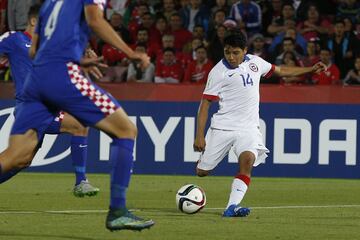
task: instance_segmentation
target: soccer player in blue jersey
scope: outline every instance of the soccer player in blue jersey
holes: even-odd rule
[[[29,165],[39,142],[42,138],[48,125],[52,122],[58,110],[64,110],[73,116],[86,126],[93,126],[107,133],[113,140],[110,147],[111,177],[111,187],[109,211],[106,220],[106,226],[110,231],[123,229],[140,230],[153,226],[155,221],[139,218],[126,209],[126,191],[129,184],[133,162],[133,156],[134,140],[137,134],[137,129],[118,102],[108,93],[97,86],[84,76],[80,69],[80,61],[88,41],[90,29],[102,39],[128,55],[132,59],[139,59],[145,67],[149,64],[149,58],[146,54],[133,52],[124,42],[105,20],[103,14],[105,0],[80,0],[76,1],[64,0],[46,0],[40,11],[37,28],[30,51],[30,56],[35,56],[31,73],[25,82],[22,96],[24,101],[20,104],[12,130],[9,147],[0,154],[0,174]]]
[[[37,21],[38,14],[40,7],[39,5],[34,5],[29,9],[27,29],[23,32],[8,32],[0,36],[0,54],[4,54],[8,57],[11,67],[11,71],[15,85],[16,101],[16,105],[18,105],[23,101],[21,95],[25,79],[31,69],[32,61],[29,56],[29,49],[31,45],[31,41]],[[75,185],[73,192],[76,197],[93,196],[100,192],[98,188],[92,186],[89,182],[86,177],[87,141],[87,128],[85,127],[74,118],[68,114],[61,112],[58,115],[45,131],[45,133],[50,134],[69,133],[73,135],[71,141],[71,155],[76,176]],[[0,177],[0,182],[7,180],[19,171],[15,170],[10,172],[7,174]]]

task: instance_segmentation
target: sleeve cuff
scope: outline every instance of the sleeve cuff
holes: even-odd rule
[[[218,101],[219,99],[219,97],[214,95],[203,94],[202,98],[205,99],[212,101]]]
[[[272,76],[275,70],[275,66],[276,65],[272,64],[271,68],[268,73],[263,76],[266,78],[268,78]]]

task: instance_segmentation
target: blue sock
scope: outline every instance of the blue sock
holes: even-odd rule
[[[114,138],[112,143],[110,147],[110,160],[112,169],[111,170],[111,181],[110,208],[126,208],[126,191],[128,187],[130,180],[133,163],[133,155],[134,139],[124,139]]]
[[[75,172],[76,180],[75,185],[78,185],[81,181],[86,180],[86,169],[87,149],[87,137],[77,136],[72,136],[71,143],[71,150],[72,164],[74,168]]]
[[[5,173],[2,173],[2,168],[0,163],[0,184],[4,183],[5,182],[14,176],[19,172],[23,169],[14,169],[9,171]]]

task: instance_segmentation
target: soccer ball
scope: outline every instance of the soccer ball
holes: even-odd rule
[[[205,206],[206,202],[206,196],[204,191],[198,186],[194,184],[189,184],[182,186],[177,192],[176,196],[176,200],[177,208],[181,211],[188,214],[192,214],[196,213],[202,209]]]

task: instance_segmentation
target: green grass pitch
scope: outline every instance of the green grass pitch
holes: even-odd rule
[[[202,178],[188,176],[133,175],[128,193],[128,207],[134,210],[138,215],[155,219],[156,225],[151,229],[140,232],[126,231],[110,232],[105,229],[104,222],[109,199],[109,176],[90,174],[89,178],[93,184],[102,188],[100,193],[97,197],[79,199],[74,197],[71,192],[74,179],[73,174],[54,174],[22,173],[0,187],[0,240],[62,240],[66,239],[81,240],[113,240],[117,239],[174,240],[186,239],[227,240],[243,239],[248,240],[290,240],[294,239],[317,240],[355,240],[360,239],[360,180],[265,178],[252,178],[252,183],[242,205],[252,208],[250,216],[246,218],[223,219],[221,215],[230,191],[231,177],[210,177]],[[205,190],[207,197],[207,205],[199,214],[187,215],[179,212],[175,206],[175,195],[178,188],[187,183],[196,183]]]

